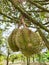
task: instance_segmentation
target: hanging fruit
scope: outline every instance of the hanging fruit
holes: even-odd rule
[[[20,49],[25,56],[29,56],[33,54],[39,53],[42,49],[42,45],[41,40],[38,35],[37,33],[33,32],[30,30],[26,28],[22,28],[24,29],[19,29],[17,33],[16,38],[15,37],[16,44]]]
[[[19,49],[17,45],[16,46],[15,38],[17,31],[15,28],[10,35],[8,39],[8,42],[9,46],[13,52],[19,51]]]

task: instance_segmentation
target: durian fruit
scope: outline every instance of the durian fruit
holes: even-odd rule
[[[33,54],[39,53],[42,49],[42,45],[41,40],[38,35],[38,34],[32,31],[27,28],[21,28],[23,29],[19,29],[17,33],[16,38],[15,37],[16,44],[20,49],[25,56],[31,56]]]
[[[8,38],[8,42],[9,46],[13,52],[19,51],[18,45],[17,47],[15,40],[15,37],[17,33],[17,29],[14,29]]]

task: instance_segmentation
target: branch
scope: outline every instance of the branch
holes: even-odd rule
[[[41,10],[45,11],[49,13],[49,10],[46,9],[39,4],[32,1],[33,0],[28,0],[30,3],[34,5],[40,9],[43,9]]]
[[[8,22],[13,23],[12,20],[4,20],[0,19],[0,21],[4,22]]]
[[[34,24],[38,26],[48,32],[49,32],[49,30],[44,26],[42,25],[44,24],[39,23],[41,22],[38,22],[31,17],[20,5],[19,7],[19,4],[14,3],[13,0],[10,0],[12,4],[13,4],[15,8],[19,10],[23,15],[25,17],[28,19]]]
[[[45,2],[49,2],[49,0],[48,1],[46,0],[41,0],[43,1],[35,0],[37,1],[34,0],[33,2],[42,2],[40,3]]]
[[[46,25],[49,24],[49,22],[47,22],[42,25]]]
[[[38,4],[44,5],[48,5],[49,3],[49,2],[43,2]]]
[[[1,12],[0,13],[0,14],[12,20],[14,20],[12,18],[5,14]]]
[[[49,4],[49,1],[48,1],[44,0],[46,1],[32,1],[38,3],[42,5],[46,5]]]
[[[0,12],[0,14],[4,16],[13,21],[15,21],[15,23],[18,23],[19,21],[20,20],[16,19],[16,17],[12,17],[14,18],[7,16],[9,15],[3,14],[5,13]],[[3,21],[3,20],[2,19],[2,21]]]
[[[0,21],[3,21],[8,22],[6,21],[11,22],[13,21],[5,20],[0,19]]]
[[[29,11],[25,11],[29,13],[32,12],[45,12],[47,11],[38,10],[34,11],[36,10],[33,10]]]

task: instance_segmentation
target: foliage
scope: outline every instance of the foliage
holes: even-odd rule
[[[4,55],[0,54],[0,65],[3,65]]]
[[[23,26],[24,27],[24,23],[27,28],[31,28],[33,31],[35,30],[36,33],[38,31],[39,32],[37,29],[39,27],[39,29],[41,29],[42,33],[44,31],[43,35],[44,34],[44,37],[41,35],[42,40],[44,38],[45,39],[46,38],[46,40],[48,40],[46,41],[45,45],[49,47],[49,44],[47,44],[47,41],[48,41],[48,43],[49,43],[49,19],[48,18],[49,18],[49,10],[48,9],[49,9],[49,1],[48,0],[46,1],[46,0],[42,0],[40,1],[40,0],[24,0],[23,1],[22,0],[20,1],[20,0],[0,0],[0,49],[2,47],[2,43],[4,43],[4,38],[2,37],[2,32],[4,32],[8,30],[8,32],[11,26],[11,25],[14,25],[15,27],[18,27],[21,28]],[[22,22],[22,18],[21,17],[23,17],[24,20],[24,22]],[[4,31],[2,31],[2,28],[4,29]],[[43,54],[45,58],[45,54]],[[5,27],[2,27],[2,25]],[[7,34],[7,37],[9,34]],[[22,41],[23,43],[24,41]],[[6,39],[7,42],[7,39]],[[9,42],[12,43],[12,42]],[[13,40],[13,38],[12,39]],[[34,30],[33,30],[34,29]],[[13,36],[13,35],[12,35]],[[15,37],[15,36],[14,36]],[[27,38],[27,37],[26,37]],[[21,39],[20,39],[21,40]],[[43,40],[44,41],[44,40]],[[14,41],[13,41],[14,42]],[[26,49],[27,50],[27,49]],[[28,53],[29,54],[29,53]],[[47,54],[48,55],[48,54]],[[47,56],[46,56],[47,57]],[[46,59],[47,59],[47,58]],[[42,60],[42,59],[41,59]],[[45,60],[44,60],[45,61]],[[47,60],[46,61],[47,61]]]

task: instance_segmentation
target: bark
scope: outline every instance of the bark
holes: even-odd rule
[[[30,65],[30,57],[27,57],[27,65]]]

